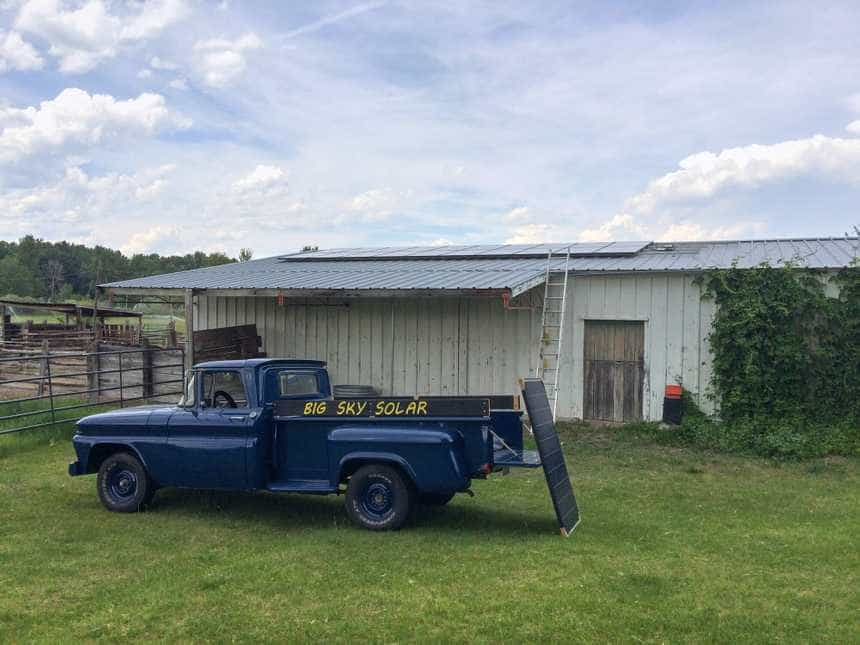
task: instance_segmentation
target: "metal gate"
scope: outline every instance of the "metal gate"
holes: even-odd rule
[[[642,403],[644,379],[644,323],[640,321],[586,321],[584,340],[584,396],[583,419],[618,422],[638,421],[642,419]]]

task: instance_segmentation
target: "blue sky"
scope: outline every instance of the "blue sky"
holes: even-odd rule
[[[257,258],[312,244],[324,246],[643,239],[660,240],[842,235],[860,222],[860,3],[757,3],[253,2],[0,0],[0,238],[14,239],[28,232],[48,239],[114,246],[128,253],[253,249]]]

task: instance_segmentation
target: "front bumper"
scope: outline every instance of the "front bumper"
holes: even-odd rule
[[[80,462],[77,461],[70,463],[68,467],[68,471],[70,476],[78,476],[86,474]]]

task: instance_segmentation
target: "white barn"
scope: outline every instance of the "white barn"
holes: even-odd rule
[[[307,252],[101,285],[105,295],[183,300],[190,309],[189,329],[200,330],[255,323],[268,356],[326,359],[334,383],[374,385],[382,395],[442,394],[447,395],[517,393],[518,379],[538,373],[558,384],[557,414],[561,418],[621,421],[661,419],[665,385],[679,383],[698,396],[704,408],[712,370],[707,338],[715,309],[695,280],[705,269],[793,261],[824,271],[846,267],[858,253],[857,238],[832,238],[720,242],[555,244],[353,249]],[[553,375],[555,349],[559,355],[557,377]],[[560,348],[554,330],[562,329]]]

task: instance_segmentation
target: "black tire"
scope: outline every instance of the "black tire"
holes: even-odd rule
[[[372,530],[398,530],[408,518],[413,507],[414,499],[411,483],[395,468],[381,464],[369,464],[358,469],[350,478],[345,501],[347,513],[352,521],[361,527]]]
[[[455,493],[422,493],[419,497],[420,504],[427,506],[443,506],[453,499]]]
[[[118,452],[108,457],[101,465],[98,472],[97,484],[98,494],[103,505],[110,511],[127,513],[140,511],[150,503],[155,492],[155,487],[144,467],[137,457],[130,453],[124,452]]]

